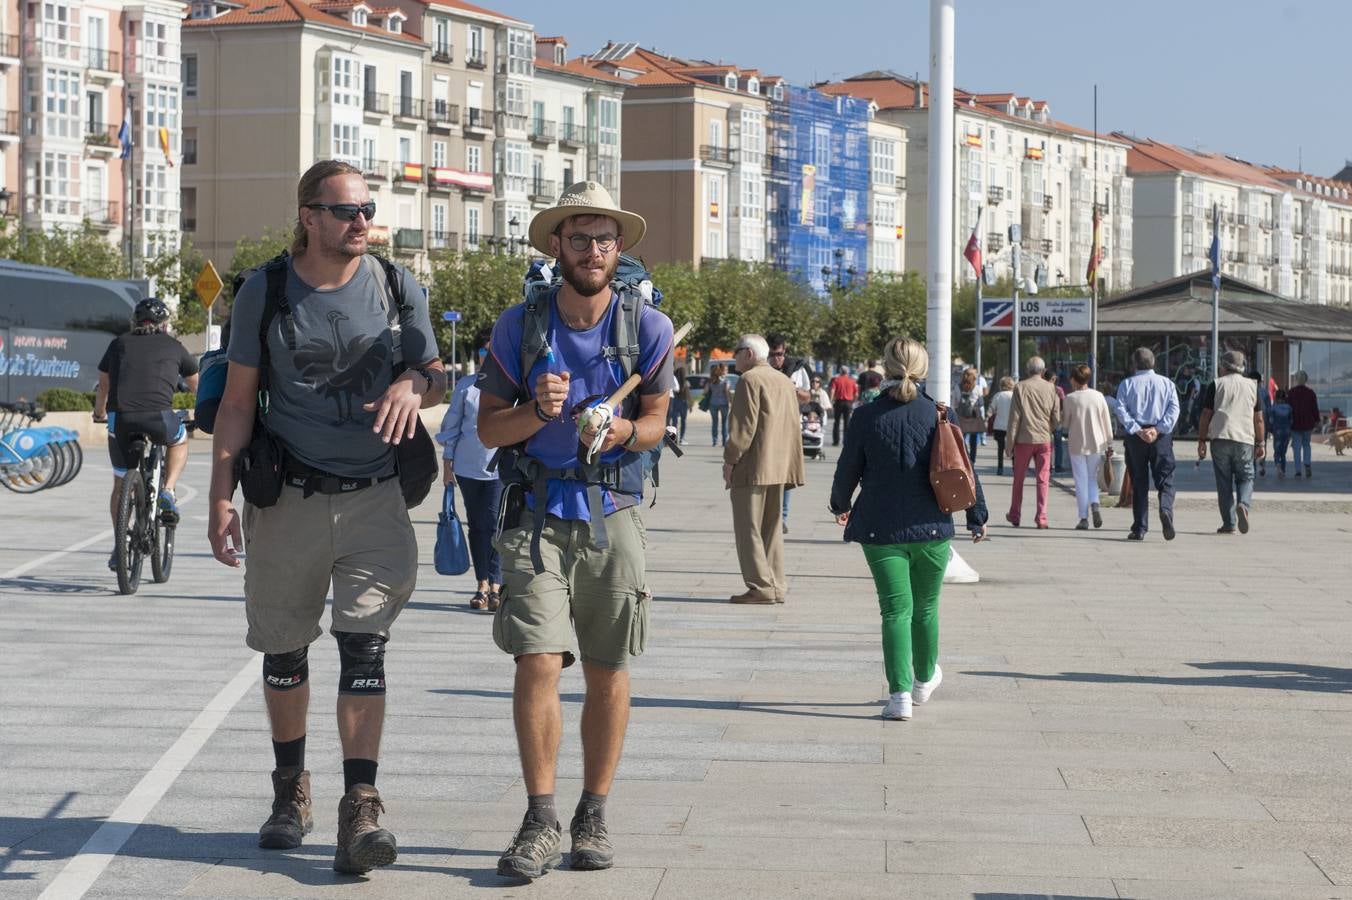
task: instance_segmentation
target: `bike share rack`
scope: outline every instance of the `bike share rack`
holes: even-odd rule
[[[0,486],[19,493],[30,493],[63,485],[74,479],[82,467],[83,457],[78,431],[56,426],[33,427],[47,412],[33,402],[0,403]]]

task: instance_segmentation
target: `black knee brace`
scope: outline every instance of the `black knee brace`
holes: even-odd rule
[[[386,638],[376,634],[335,632],[338,644],[341,670],[339,688],[339,693],[371,696],[384,695],[386,691],[384,667],[383,667]]]
[[[294,689],[305,683],[308,678],[308,645],[300,649],[280,654],[264,654],[263,673],[265,685],[273,690],[284,691]]]

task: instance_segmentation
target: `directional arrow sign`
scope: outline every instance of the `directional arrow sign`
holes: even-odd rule
[[[213,263],[209,259],[194,283],[194,287],[203,308],[209,310],[219,295],[223,286],[223,282]]]

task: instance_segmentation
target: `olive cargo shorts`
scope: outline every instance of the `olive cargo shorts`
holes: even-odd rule
[[[646,589],[645,566],[646,532],[637,505],[607,516],[605,523],[610,546],[604,551],[593,546],[590,523],[547,516],[540,543],[545,571],[536,576],[529,556],[534,522],[530,511],[523,512],[520,526],[504,531],[495,543],[502,559],[503,579],[502,601],[493,621],[494,643],[514,657],[540,653],[562,653],[565,667],[573,663],[574,631],[581,660],[612,670],[626,669],[629,657],[641,655],[646,644],[651,598]]]
[[[284,485],[278,503],[263,510],[245,503],[242,522],[247,552],[244,584],[249,647],[265,653],[285,653],[307,646],[323,633],[319,626],[331,584],[333,589],[332,632],[373,633],[389,638],[389,629],[414,590],[417,571],[417,545],[398,479],[391,479],[351,493],[304,497],[301,489]]]

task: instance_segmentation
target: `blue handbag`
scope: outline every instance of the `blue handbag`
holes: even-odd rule
[[[454,484],[447,484],[443,497],[443,508],[438,520],[434,556],[435,570],[439,575],[461,575],[468,571],[471,565],[469,550],[461,522],[456,514],[454,502]]]

